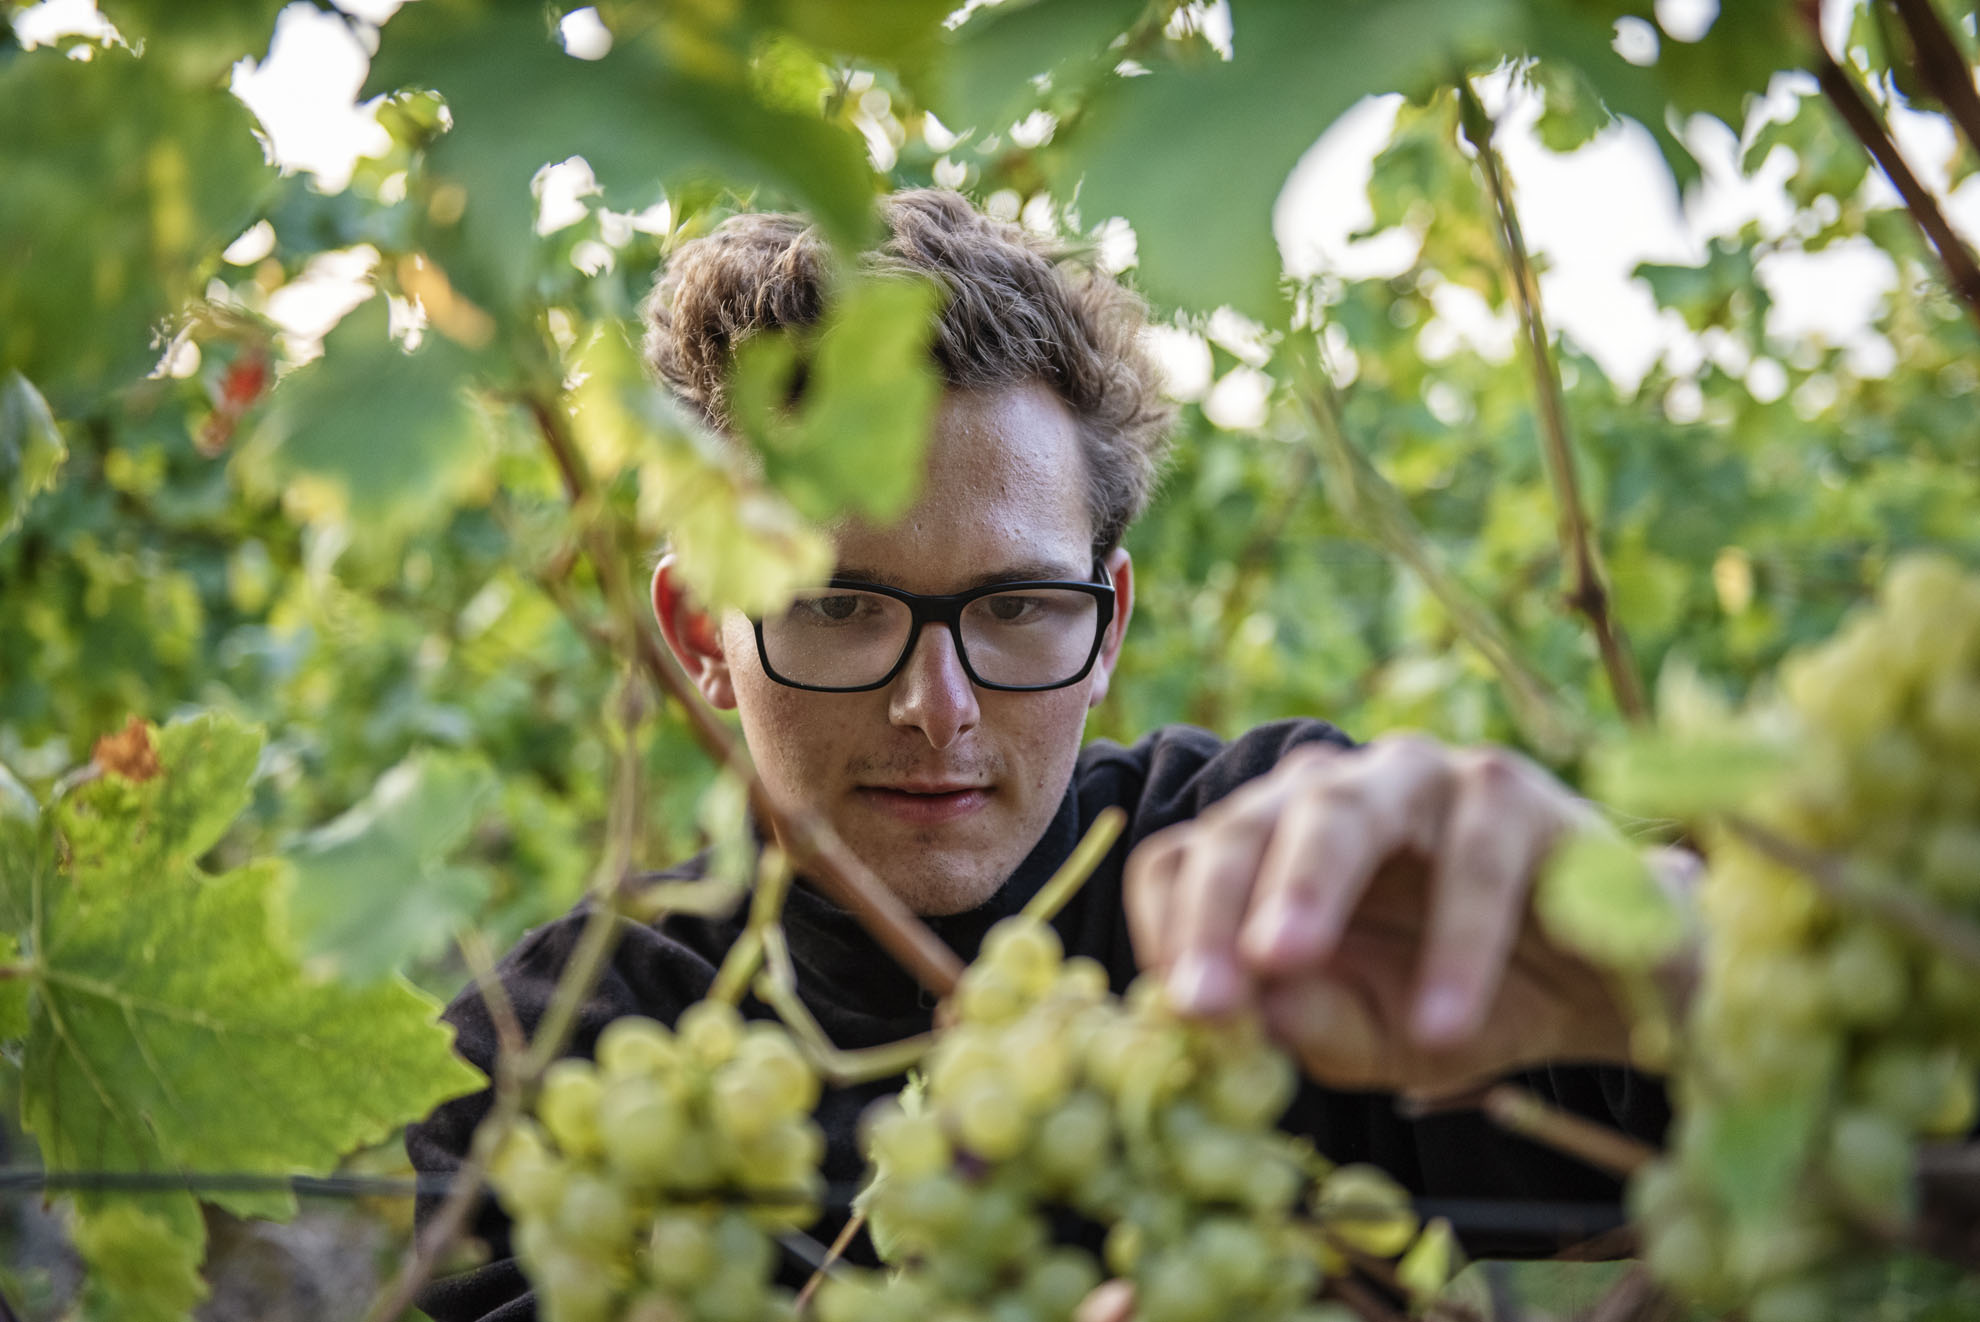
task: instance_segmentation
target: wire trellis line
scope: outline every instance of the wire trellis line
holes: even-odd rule
[[[453,1176],[439,1173],[410,1176],[350,1175],[319,1177],[240,1172],[49,1171],[31,1168],[0,1168],[0,1196],[36,1193],[289,1193],[308,1198],[369,1198],[444,1197],[454,1186]],[[1460,1235],[1498,1233],[1567,1239],[1589,1237],[1618,1228],[1628,1220],[1617,1202],[1434,1197],[1412,1199],[1416,1214],[1423,1219],[1445,1218]],[[717,1193],[693,1200],[741,1205],[782,1205],[809,1201],[824,1211],[850,1212],[861,1185],[845,1181],[828,1183],[817,1199],[794,1193]],[[1388,1208],[1370,1207],[1370,1216],[1388,1216]]]

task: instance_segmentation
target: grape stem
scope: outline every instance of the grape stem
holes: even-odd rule
[[[615,618],[629,634],[635,659],[659,689],[678,704],[695,739],[718,765],[737,775],[746,786],[752,809],[830,898],[847,909],[922,986],[940,997],[950,994],[963,967],[957,955],[884,886],[816,814],[773,801],[740,742],[712,712],[654,633],[653,624],[633,602],[625,581],[622,552],[609,528],[595,520],[592,481],[567,429],[561,406],[530,393],[523,399],[561,475],[568,501],[584,533],[586,551]]]
[[[1391,1296],[1407,1298],[1411,1292],[1400,1282],[1393,1263],[1361,1251],[1328,1234],[1327,1243],[1350,1262],[1356,1270],[1373,1281]],[[1485,1322],[1475,1309],[1455,1299],[1437,1298],[1419,1316],[1432,1322]],[[1344,1287],[1356,1287],[1365,1292],[1363,1297],[1366,1302],[1378,1302],[1373,1293],[1350,1278],[1334,1278],[1328,1283],[1339,1291]],[[1368,1210],[1369,1220],[1383,1219],[1392,1214],[1389,1208],[1371,1206]],[[1335,1215],[1345,1212],[1351,1220],[1355,1209],[1350,1206],[1338,1209]],[[1351,1307],[1356,1307],[1356,1301],[1343,1292],[1340,1297]],[[1384,1311],[1373,1316],[1393,1317],[1398,1315],[1384,1306]],[[1326,1225],[1321,1221],[1321,1232],[1326,1235]],[[1492,1322],[1505,1322],[1496,1318]]]
[[[845,1049],[834,1044],[797,993],[796,973],[781,926],[770,926],[759,932],[764,967],[755,980],[753,991],[778,1014],[820,1074],[837,1086],[892,1077],[911,1068],[935,1045],[935,1034],[927,1033],[867,1048]]]
[[[1057,871],[1023,907],[1024,916],[1041,922],[1049,922],[1077,892],[1104,858],[1125,827],[1127,814],[1119,805],[1110,805],[1099,813],[1077,846]]]
[[[1523,658],[1497,617],[1449,570],[1393,485],[1375,468],[1347,434],[1341,397],[1322,363],[1317,335],[1304,330],[1292,332],[1292,363],[1298,397],[1314,423],[1318,449],[1329,473],[1324,489],[1340,516],[1414,573],[1447,614],[1460,635],[1492,666],[1503,688],[1512,715],[1528,745],[1545,758],[1558,764],[1571,760],[1585,740],[1583,731],[1562,705],[1552,686]]]
[[[1641,1264],[1635,1264],[1622,1274],[1604,1294],[1587,1316],[1587,1322],[1678,1322],[1685,1315],[1674,1302],[1658,1288]]]
[[[1557,531],[1569,584],[1565,599],[1569,608],[1584,615],[1594,637],[1616,706],[1629,723],[1642,725],[1651,713],[1632,654],[1611,610],[1611,601],[1591,520],[1580,493],[1573,451],[1568,435],[1563,390],[1541,304],[1541,299],[1504,169],[1492,140],[1496,128],[1465,75],[1456,81],[1462,131],[1472,147],[1494,205],[1496,232],[1530,355],[1543,455],[1558,510]]]
[[[1746,817],[1729,813],[1724,820],[1733,834],[1770,859],[1801,874],[1835,904],[1870,915],[1974,971],[1980,971],[1980,927],[1910,892],[1868,886],[1853,877],[1842,859],[1806,849]]]
[[[1626,1178],[1657,1155],[1655,1148],[1609,1127],[1550,1104],[1531,1091],[1513,1084],[1499,1084],[1486,1088],[1477,1100],[1478,1108],[1499,1127],[1547,1145],[1616,1176]]]
[[[793,1317],[801,1320],[807,1315],[811,1299],[839,1261],[865,1223],[865,1211],[855,1210],[827,1250],[823,1259],[816,1267],[794,1300]]]

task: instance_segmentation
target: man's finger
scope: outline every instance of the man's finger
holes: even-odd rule
[[[1533,787],[1523,766],[1513,756],[1489,749],[1469,761],[1461,771],[1434,872],[1422,955],[1410,1028],[1415,1039],[1424,1046],[1447,1046],[1472,1033],[1487,1013],[1528,912],[1532,876],[1563,826],[1557,807]]]
[[[1094,1288],[1080,1304],[1074,1315],[1074,1322],[1132,1322],[1135,1289],[1130,1281],[1118,1278],[1113,1278]]]
[[[1132,850],[1125,864],[1123,883],[1123,902],[1138,966],[1143,969],[1163,969],[1169,965],[1174,953],[1168,949],[1169,919],[1175,877],[1185,845],[1186,828],[1171,827],[1149,836]]]
[[[1323,961],[1334,951],[1369,883],[1386,860],[1402,849],[1434,853],[1447,790],[1447,753],[1426,739],[1404,738],[1373,745],[1356,757],[1318,770],[1289,800],[1265,859],[1239,946],[1248,964],[1264,973],[1291,973]]]
[[[1260,992],[1260,1012],[1268,1033],[1294,1053],[1308,1074],[1338,1088],[1378,1087],[1390,1082],[1384,1070],[1391,1065],[1392,1050],[1378,1026],[1372,1009],[1346,984],[1321,975],[1308,975],[1267,985]]]
[[[1186,1014],[1217,1015],[1236,1009],[1248,997],[1249,980],[1239,965],[1236,947],[1238,933],[1284,796],[1277,786],[1261,788],[1232,805],[1192,837],[1180,861],[1169,913],[1174,960],[1168,971],[1168,989],[1174,1006]]]

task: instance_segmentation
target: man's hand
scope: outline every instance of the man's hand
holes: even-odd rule
[[[1397,736],[1349,752],[1321,745],[1303,749],[1196,818],[1153,835],[1127,860],[1127,913],[1140,962],[1166,976],[1173,1001],[1187,1013],[1215,1017],[1255,1003],[1269,1027],[1314,1077],[1333,1086],[1439,1092],[1461,1088],[1543,1060],[1625,1060],[1628,1028],[1600,972],[1547,940],[1531,914],[1530,894],[1537,871],[1563,832],[1596,821],[1592,810],[1534,764],[1501,749],[1453,750],[1422,736]]]

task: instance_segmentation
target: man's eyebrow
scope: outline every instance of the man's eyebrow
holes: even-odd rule
[[[1087,571],[1056,560],[1029,560],[1008,564],[995,570],[973,576],[960,585],[958,590],[1003,583],[1037,581],[1085,581]],[[874,583],[882,586],[899,587],[897,576],[875,568],[853,565],[840,565],[833,570],[833,578]]]

